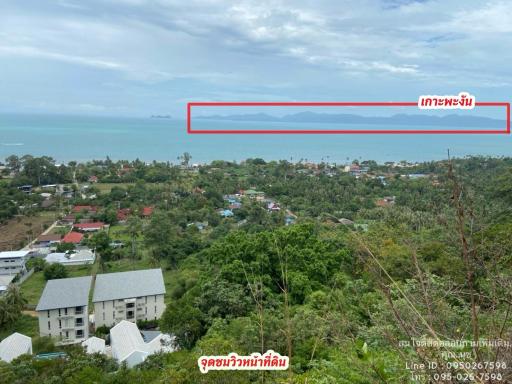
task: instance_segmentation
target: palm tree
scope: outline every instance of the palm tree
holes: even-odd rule
[[[14,322],[18,319],[21,314],[24,307],[27,302],[25,298],[22,295],[20,290],[18,286],[14,284],[10,284],[7,289],[4,295],[0,300],[0,324],[9,324]]]
[[[138,235],[142,232],[142,222],[140,218],[134,215],[131,215],[127,221],[127,226],[126,233],[130,236],[131,242],[131,254],[132,260],[135,260],[137,250],[136,247],[136,243]]]

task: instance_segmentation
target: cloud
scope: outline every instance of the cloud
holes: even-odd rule
[[[69,55],[45,51],[33,47],[23,46],[0,46],[0,55],[13,56],[18,56],[30,58],[40,58],[59,61],[76,64],[94,67],[96,68],[114,70],[124,70],[127,68],[122,64],[111,61],[94,58]]]
[[[242,0],[235,3],[225,0],[91,0],[87,2],[64,0],[49,2],[26,0],[24,6],[13,0],[5,0],[0,6],[0,68],[6,76],[2,86],[12,87],[11,97],[28,98],[31,92],[39,92],[40,98],[45,98],[45,88],[26,90],[19,84],[42,75],[54,79],[51,87],[62,87],[53,94],[63,95],[75,88],[87,95],[82,102],[76,100],[75,104],[93,104],[90,99],[120,98],[123,104],[144,108],[155,104],[162,108],[175,102],[175,109],[187,98],[202,99],[223,95],[230,98],[277,99],[331,99],[363,97],[369,93],[380,99],[393,92],[397,98],[406,98],[429,89],[444,91],[465,89],[470,85],[493,97],[509,93],[511,69],[503,64],[511,60],[512,4],[504,1],[456,0],[452,1],[372,0],[349,1],[309,0]],[[36,64],[29,69],[22,62]]]

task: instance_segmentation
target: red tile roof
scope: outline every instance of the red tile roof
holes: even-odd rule
[[[87,229],[94,229],[96,228],[101,229],[106,225],[102,222],[95,222],[91,223],[84,223],[74,224],[73,227],[76,228],[84,230]]]
[[[82,212],[83,211],[92,212],[96,212],[97,211],[97,207],[88,205],[77,205],[73,207],[73,212],[78,213]]]
[[[117,220],[119,221],[123,221],[127,220],[128,217],[131,212],[131,209],[127,208],[123,208],[125,209],[119,209],[117,212]]]
[[[75,219],[75,215],[67,215],[63,217],[62,220],[68,221],[72,221],[72,223]]]
[[[70,233],[66,234],[62,240],[63,243],[70,243],[77,244],[81,242],[84,236],[83,234],[76,232],[68,232]]]
[[[151,216],[153,212],[154,207],[144,207],[142,210],[142,216]]]

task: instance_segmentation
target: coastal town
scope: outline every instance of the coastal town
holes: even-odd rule
[[[510,159],[472,158],[420,163],[401,162],[381,164],[374,161],[353,160],[346,163],[267,161],[258,158],[237,162],[216,161],[209,164],[193,164],[190,154],[182,154],[178,163],[105,160],[59,163],[48,157],[9,157],[0,167],[0,377],[27,363],[49,377],[56,375],[59,365],[89,366],[68,375],[81,375],[90,370],[115,377],[126,374],[160,380],[162,366],[177,378],[186,371],[187,382],[200,382],[202,375],[218,375],[204,356],[264,354],[268,350],[290,358],[290,370],[271,373],[279,381],[292,372],[297,381],[312,376],[334,375],[327,356],[358,373],[362,384],[370,364],[364,356],[364,343],[374,340],[373,364],[384,364],[395,358],[394,372],[408,372],[399,362],[400,346],[387,347],[388,327],[398,334],[412,331],[419,339],[422,331],[399,296],[387,296],[388,276],[421,300],[421,288],[440,302],[438,309],[447,316],[455,310],[469,313],[470,303],[449,288],[456,285],[465,290],[464,259],[460,259],[458,216],[452,201],[462,204],[456,192],[462,182],[479,204],[490,204],[473,228],[477,228],[478,244],[494,244],[479,249],[488,261],[495,250],[497,263],[486,268],[499,268],[507,253],[507,224],[494,222],[484,214],[507,209],[511,164]],[[351,352],[341,356],[336,353],[342,344]],[[468,325],[452,318],[454,328]],[[420,275],[429,286],[416,285]],[[310,364],[312,354],[321,367]],[[359,339],[353,340],[350,332],[357,332]],[[257,371],[250,378],[258,381]]]
[[[161,263],[149,263],[141,257],[147,245],[138,238],[157,213],[163,211],[181,197],[177,193],[168,191],[164,200],[157,196],[151,198],[130,200],[130,190],[137,187],[131,182],[139,164],[123,163],[114,166],[101,163],[74,166],[71,183],[27,184],[15,186],[23,198],[37,198],[38,203],[28,206],[16,203],[17,219],[9,219],[0,230],[5,229],[15,220],[30,220],[30,215],[54,216],[56,221],[45,224],[45,228],[39,235],[30,227],[30,235],[23,226],[14,239],[25,239],[18,243],[22,247],[16,250],[14,241],[5,242],[3,235],[1,247],[0,292],[7,294],[12,284],[30,299],[24,304],[23,315],[31,325],[28,336],[15,331],[0,343],[0,357],[8,362],[24,353],[33,354],[31,337],[51,339],[55,346],[49,351],[38,351],[36,358],[58,358],[65,354],[59,347],[76,344],[81,346],[89,353],[101,353],[132,366],[143,362],[148,355],[164,351],[172,352],[178,348],[173,334],[159,332],[158,323],[166,307],[166,286],[172,286],[172,273],[162,272]],[[223,223],[235,229],[251,225],[252,216],[240,212],[250,207],[266,220],[277,220],[277,225],[290,226],[300,220],[299,216],[274,197],[256,188],[269,186],[255,185],[218,196],[210,196],[208,186],[191,183],[189,192],[180,186],[180,193],[197,198],[214,200],[209,215],[203,209],[196,213],[188,212],[191,220],[183,223],[182,230],[205,235]],[[411,179],[425,178],[434,183],[436,178],[433,174],[401,173],[417,166],[409,163],[385,164],[378,171],[369,164],[356,162],[342,166],[322,163],[281,164],[291,168],[284,177],[347,177],[365,182],[378,181],[385,190],[386,180],[405,177]],[[200,174],[231,176],[229,171],[212,165],[182,164],[174,169],[190,181],[198,178]],[[16,179],[25,170],[17,165],[20,159],[10,158],[6,164],[0,165],[4,184]],[[356,220],[340,217],[332,221],[333,215],[324,215],[326,220],[367,231],[369,221]],[[395,196],[383,196],[374,199],[375,207],[390,208],[395,204]],[[127,334],[133,334],[128,345],[123,341]],[[54,164],[55,169],[71,166]],[[136,253],[139,260],[129,260]],[[144,268],[151,265],[159,268]],[[27,215],[27,209],[34,213]]]

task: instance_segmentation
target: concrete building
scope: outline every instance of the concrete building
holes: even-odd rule
[[[77,343],[86,340],[89,336],[88,305],[89,293],[92,279],[91,275],[86,277],[81,277],[49,280],[46,285],[36,309],[38,313],[40,336],[48,336],[56,338],[62,344]]]
[[[7,337],[0,342],[0,359],[8,363],[20,356],[24,354],[32,354],[32,343],[31,338],[22,334],[16,332]]]
[[[134,271],[104,274],[97,274],[93,298],[95,324],[96,328],[103,326],[112,326],[123,320],[126,320],[134,323],[139,320],[155,320],[160,318],[165,309],[164,297],[165,291],[165,287],[161,268]]]
[[[19,251],[12,251],[0,252],[0,275],[10,275],[25,274],[27,271],[25,264],[29,257],[30,250],[23,250]]]
[[[65,266],[80,265],[84,265],[93,264],[96,256],[94,252],[89,249],[78,249],[74,251],[64,253],[56,252],[48,254],[45,258],[45,260],[48,264],[59,263]]]

